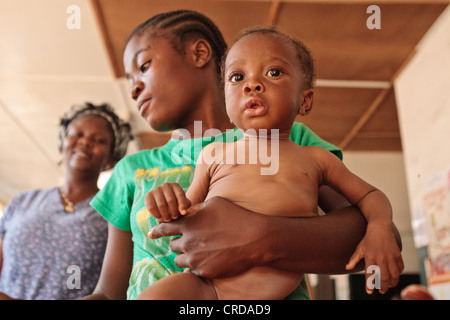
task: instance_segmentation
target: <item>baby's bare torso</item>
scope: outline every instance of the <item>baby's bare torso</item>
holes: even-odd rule
[[[278,160],[278,171],[272,175],[261,175],[261,168],[269,167],[260,163],[251,164],[247,161],[243,164],[234,164],[224,158],[223,163],[214,163],[209,166],[211,180],[206,200],[215,196],[221,196],[249,210],[262,214],[289,217],[310,217],[318,214],[318,191],[320,183],[320,168],[309,151],[308,147],[301,147],[288,140],[279,141],[279,157],[271,156],[271,166],[277,165],[273,162]],[[292,292],[298,285],[304,274],[295,274],[266,267],[255,267],[244,273],[234,277],[213,280],[216,291],[220,299],[282,299]],[[234,144],[235,155],[245,149],[247,159],[250,151],[254,153],[255,149],[249,151],[244,139]],[[283,235],[273,234],[266,236],[275,237]]]

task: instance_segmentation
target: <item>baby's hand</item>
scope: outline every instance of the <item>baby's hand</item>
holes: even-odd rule
[[[191,206],[191,202],[186,196],[184,190],[176,183],[164,183],[164,184],[147,193],[145,200],[145,205],[151,215],[160,221],[167,222],[178,218],[180,214],[183,215],[187,214],[187,209]]]
[[[368,224],[366,234],[362,240],[357,246],[346,267],[347,270],[352,270],[361,259],[365,258],[365,271],[369,266],[374,265],[379,268],[379,274],[375,276],[375,283],[367,279],[374,274],[369,271],[366,275],[366,290],[368,294],[372,293],[374,288],[379,289],[380,293],[386,293],[390,287],[395,287],[398,282],[400,274],[404,268],[403,260],[393,232],[391,224],[382,224],[373,222]],[[377,283],[381,287],[376,287]],[[372,287],[370,284],[376,285]]]

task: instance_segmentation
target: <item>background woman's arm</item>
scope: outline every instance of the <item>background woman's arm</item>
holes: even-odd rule
[[[133,258],[133,245],[131,236],[131,232],[119,229],[109,223],[108,226],[108,240],[105,255],[99,280],[93,294],[85,297],[82,299],[93,300],[115,300],[126,299],[126,293],[128,286],[131,270]]]

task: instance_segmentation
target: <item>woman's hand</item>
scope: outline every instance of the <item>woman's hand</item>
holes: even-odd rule
[[[325,216],[306,218],[293,218],[272,216],[251,212],[223,198],[215,197],[206,202],[195,205],[188,210],[194,212],[173,221],[155,226],[149,233],[150,237],[155,239],[164,236],[182,236],[172,240],[170,246],[173,252],[179,253],[174,261],[180,268],[190,268],[192,272],[206,278],[213,278],[236,275],[256,266],[266,266],[290,272],[336,274],[350,272],[344,268],[351,255],[363,237],[366,225],[364,217],[352,206],[333,211]],[[359,263],[352,272],[363,270],[364,263]]]
[[[206,278],[214,278],[239,274],[258,263],[259,259],[255,254],[260,251],[257,247],[260,241],[261,233],[259,228],[253,228],[249,226],[262,225],[264,216],[247,210],[221,197],[216,197],[205,202],[195,205],[188,210],[188,215],[167,223],[160,223],[149,232],[149,236],[154,239],[164,236],[182,235],[172,240],[170,246],[171,250],[180,254],[175,257],[175,264],[182,268],[190,268],[191,272]]]

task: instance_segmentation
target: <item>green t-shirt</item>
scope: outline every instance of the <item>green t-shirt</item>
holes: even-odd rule
[[[157,280],[173,273],[184,271],[175,265],[174,260],[176,254],[170,250],[169,244],[172,237],[164,237],[157,240],[150,240],[147,235],[150,229],[157,224],[156,220],[150,215],[144,204],[145,194],[156,187],[166,182],[177,182],[186,191],[191,183],[193,178],[197,158],[202,148],[213,141],[235,141],[243,136],[239,129],[233,129],[215,137],[184,140],[170,139],[166,145],[149,150],[144,150],[127,156],[117,163],[108,182],[98,193],[92,201],[91,204],[102,216],[119,229],[132,232],[132,240],[134,244],[133,261],[133,267],[129,282],[127,294],[127,299],[135,299],[140,293]],[[295,122],[291,130],[290,139],[298,144],[320,146],[332,152],[342,159],[342,152],[336,147],[321,139],[303,124]],[[289,298],[296,299],[309,299],[309,294],[304,280],[299,287]]]

